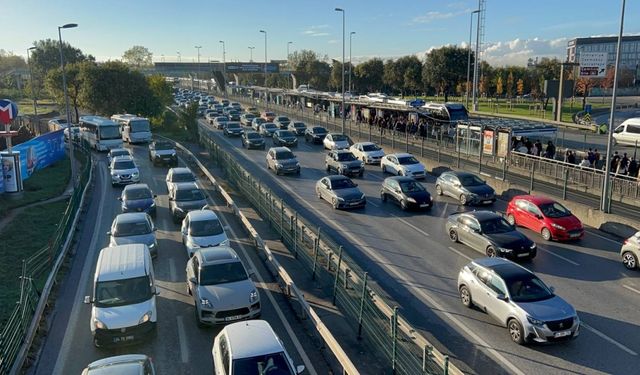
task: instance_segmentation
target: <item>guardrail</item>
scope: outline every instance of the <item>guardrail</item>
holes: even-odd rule
[[[261,182],[242,167],[237,160],[217,145],[211,129],[199,123],[200,142],[209,150],[212,160],[225,174],[227,181],[235,186],[249,201],[264,220],[268,221],[274,230],[279,233],[284,243],[310,275],[322,288],[331,292],[334,303],[353,326],[357,328],[358,338],[362,338],[394,374],[441,374],[462,375],[461,371],[449,361],[448,357],[440,352],[421,335],[399,314],[397,306],[392,306],[385,301],[383,292],[360,266],[345,253],[343,246],[322,231],[322,227],[305,219]],[[300,304],[304,313],[312,311],[305,302]],[[259,248],[265,245],[256,239],[256,244]],[[285,284],[294,285],[289,280]]]
[[[65,211],[49,244],[22,261],[22,274],[20,278],[20,297],[10,317],[0,332],[0,374],[19,374],[21,370],[37,332],[46,306],[58,272],[67,254],[74,236],[86,195],[87,190],[92,176],[92,161],[90,151],[84,147],[80,147],[78,151],[86,153],[87,160],[81,173],[78,185],[84,189],[76,188],[71,196]]]

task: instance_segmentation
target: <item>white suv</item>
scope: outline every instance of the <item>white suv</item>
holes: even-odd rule
[[[112,186],[119,185],[123,185],[136,183],[140,183],[140,174],[139,170],[132,157],[128,156],[119,156],[112,159],[110,167],[111,173],[111,180]]]

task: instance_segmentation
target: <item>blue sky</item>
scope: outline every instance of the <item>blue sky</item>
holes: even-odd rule
[[[423,52],[446,44],[462,44],[469,39],[469,12],[477,7],[477,0],[428,1],[380,0],[245,0],[241,1],[189,0],[178,1],[122,0],[101,1],[95,0],[19,0],[4,5],[0,17],[4,37],[0,48],[22,55],[35,39],[57,38],[57,26],[66,23],[78,23],[80,28],[63,31],[65,40],[102,60],[117,59],[132,45],[142,45],[154,52],[154,60],[160,61],[162,54],[166,61],[176,60],[179,50],[183,61],[190,61],[196,58],[196,45],[201,45],[201,61],[222,60],[222,47],[218,40],[226,40],[227,61],[248,61],[250,46],[255,46],[253,60],[264,60],[264,38],[259,29],[268,30],[268,59],[285,59],[288,40],[293,42],[291,50],[310,49],[333,58],[341,57],[342,17],[334,8],[339,7],[346,9],[347,51],[348,59],[348,33],[354,30],[352,58],[357,62],[373,57],[387,58]],[[495,64],[523,64],[528,57],[564,55],[567,39],[578,36],[612,35],[618,32],[621,1],[569,0],[539,0],[535,2],[515,0],[487,0],[485,42],[487,46],[486,59]],[[625,34],[640,34],[640,1],[627,1]]]

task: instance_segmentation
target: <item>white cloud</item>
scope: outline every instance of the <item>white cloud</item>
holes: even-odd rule
[[[315,37],[327,36],[330,35],[329,33],[325,32],[320,32],[316,33],[310,34],[310,36]]]
[[[321,25],[319,25],[309,26],[306,30],[302,31],[303,36],[304,35],[316,37],[321,36],[328,36],[329,34],[330,33],[320,31],[320,30],[329,28],[329,25],[325,24]]]
[[[327,43],[331,44],[335,44],[339,42],[339,40],[333,39],[327,41],[329,42]]]
[[[417,16],[412,19],[412,23],[429,23],[433,21],[446,19],[451,18],[457,15],[459,13],[449,12],[430,11],[425,14],[420,16]]]

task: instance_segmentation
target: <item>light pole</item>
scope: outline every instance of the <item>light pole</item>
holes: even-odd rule
[[[223,76],[225,80],[224,85],[224,90],[225,98],[226,96],[226,48],[225,43],[222,39],[218,42],[221,43],[223,48]]]
[[[351,80],[352,74],[352,36],[357,33],[354,31],[350,32],[349,43],[349,64],[350,64],[349,68],[349,72],[348,89],[350,94],[353,95],[352,92],[352,84]]]
[[[289,46],[294,42],[290,41],[288,42],[287,43],[287,67],[290,71],[290,57]],[[290,82],[290,73],[288,76],[288,82]]]
[[[616,53],[616,58],[614,76],[611,107],[610,112],[608,132],[605,168],[605,176],[602,195],[601,210],[606,213],[610,213],[611,203],[610,197],[611,179],[611,159],[612,137],[614,125],[617,85],[620,60],[621,50],[621,44],[623,33],[625,6],[626,1],[622,0],[622,7],[620,21],[620,28],[617,42]]]
[[[266,109],[268,110],[268,106],[269,102],[268,98],[267,79],[267,31],[263,30],[260,30],[260,33],[263,33],[264,35],[265,48],[264,49],[265,58],[264,67],[264,80]]]
[[[343,27],[342,34],[342,68],[341,66],[342,72],[342,111],[341,115],[342,119],[342,129],[341,127],[342,134],[345,134],[345,116],[346,112],[345,107],[345,71],[344,67],[345,59],[345,13],[344,9],[340,8],[335,8],[335,11],[343,13],[342,14]]]
[[[250,51],[250,62],[253,62],[253,57],[252,59],[253,54],[253,50],[256,48],[252,46],[249,46],[248,48]]]
[[[181,62],[181,54],[178,50],[177,54],[178,62]]]
[[[479,70],[479,63],[480,63],[478,54],[479,52],[479,47],[480,39],[479,41],[480,33],[480,10],[478,10],[478,18],[476,34],[476,41],[474,61],[473,89],[472,94],[473,107],[473,111],[478,111],[478,95],[477,91]]]
[[[198,82],[198,87],[199,91],[201,89],[199,76],[200,68],[200,48],[201,50],[202,46],[195,46],[195,47],[197,50],[197,63],[198,65],[196,73],[196,79]]]
[[[33,96],[33,100],[34,116],[37,116],[37,100],[36,95],[34,90],[32,73],[31,66],[29,60],[29,51],[38,48],[34,46],[27,48],[27,63],[29,70],[29,78],[32,96]]]
[[[470,79],[471,57],[472,32],[473,20],[473,15],[480,12],[479,8],[478,10],[474,10],[470,15],[470,33],[468,49],[468,60],[466,86],[465,90],[466,94],[466,105],[467,111],[469,108],[469,93]],[[474,61],[477,61],[477,58],[474,58]]]
[[[59,40],[59,48],[61,68],[62,72],[63,84],[63,89],[65,100],[65,105],[67,125],[71,128],[71,122],[69,104],[69,100],[68,96],[66,79],[65,66],[63,54],[61,33],[61,29],[76,28],[78,25],[74,23],[70,23],[62,26],[58,26]],[[71,134],[71,130],[69,130],[70,137],[69,138],[69,151],[71,167],[71,175],[73,188],[75,189],[76,183],[76,171],[74,157],[74,144],[72,140]]]

